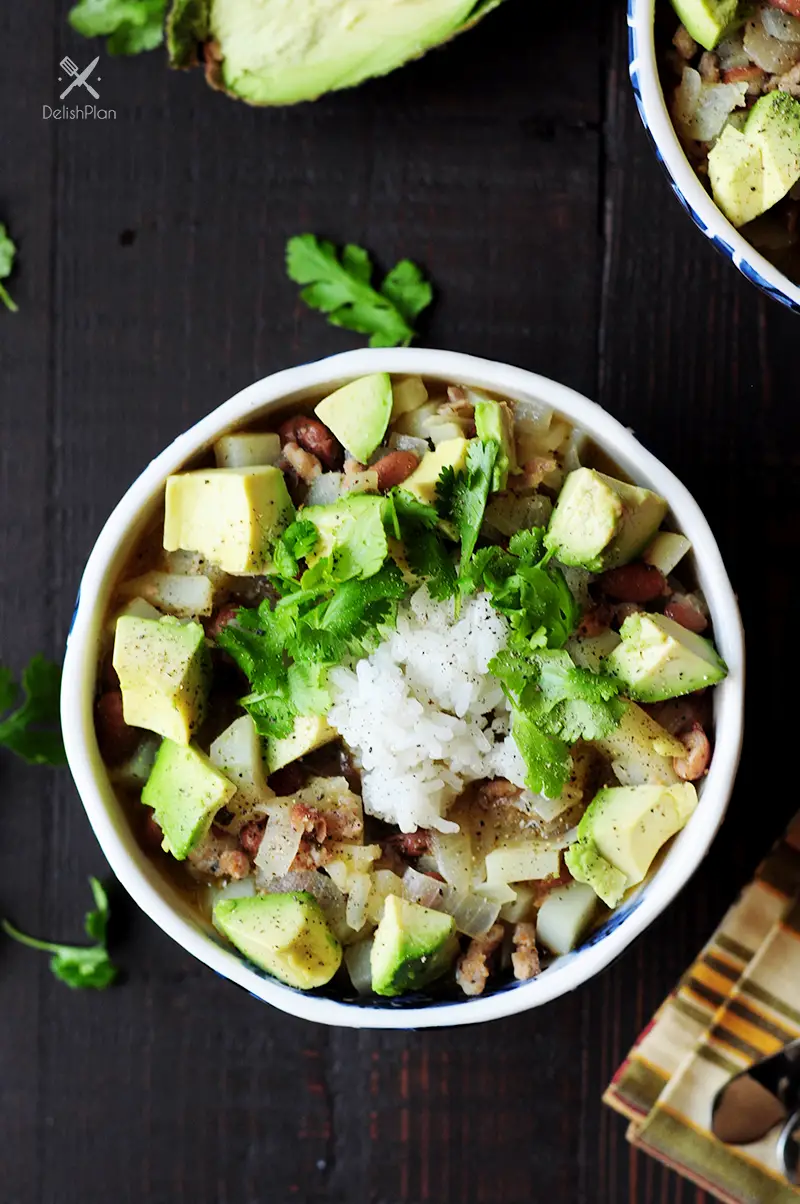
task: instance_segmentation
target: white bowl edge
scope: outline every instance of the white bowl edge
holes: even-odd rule
[[[669,113],[659,77],[654,32],[656,4],[666,4],[669,0],[628,0],[628,25],[632,38],[629,45],[629,70],[641,118],[652,139],[675,192],[698,227],[739,270],[751,282],[781,303],[800,312],[800,288],[750,244],[723,214],[701,183],[683,151]]]
[[[107,520],[85,567],[65,657],[61,701],[61,718],[69,765],[92,827],[114,874],[144,912],[194,957],[257,997],[294,1016],[330,1024],[358,1028],[414,1029],[484,1022],[529,1009],[569,992],[611,963],[668,905],[700,864],[723,818],[734,783],[743,734],[744,640],[737,604],[713,535],[698,505],[677,478],[635,439],[632,433],[599,406],[570,389],[528,371],[458,353],[418,348],[352,351],[276,373],[245,388],[175,440],[137,478]],[[710,772],[704,783],[701,802],[686,829],[676,839],[655,876],[646,884],[637,907],[596,944],[559,960],[540,977],[506,992],[456,1002],[393,1010],[345,1003],[295,991],[255,972],[204,932],[187,905],[165,899],[165,881],[137,844],[111,786],[98,751],[93,722],[98,637],[111,585],[137,533],[136,522],[162,492],[166,477],[226,429],[292,396],[375,371],[420,375],[462,382],[557,409],[597,440],[633,478],[665,496],[680,528],[693,542],[700,580],[711,609],[717,643],[730,671],[716,691],[716,744]]]

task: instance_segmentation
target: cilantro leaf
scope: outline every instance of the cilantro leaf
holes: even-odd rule
[[[5,226],[0,223],[0,281],[11,275],[16,251],[15,244],[9,235]],[[18,307],[9,294],[5,287],[0,282],[0,299],[11,312],[18,312]]]
[[[275,544],[273,551],[274,574],[283,579],[284,588],[294,588],[294,580],[297,575],[300,561],[312,553],[319,540],[319,534],[313,523],[305,520],[298,520],[289,525]]]
[[[465,469],[457,471],[448,466],[442,472],[437,483],[437,501],[440,516],[453,522],[459,535],[461,546],[460,576],[466,576],[480,531],[491,485],[493,473],[499,450],[498,441],[473,439],[469,444]]]
[[[625,703],[618,699],[619,683],[606,675],[577,667],[565,650],[530,650],[530,642],[512,636],[509,647],[500,652],[489,664],[489,670],[498,677],[512,703],[512,733],[526,765],[526,784],[535,792],[557,798],[568,780],[571,769],[569,746],[577,741],[603,738],[617,727],[626,707]]]
[[[110,985],[118,975],[118,969],[110,960],[107,949],[107,932],[109,909],[107,894],[100,881],[93,877],[89,879],[95,902],[95,910],[89,911],[84,919],[87,933],[96,943],[90,947],[74,946],[39,940],[21,932],[5,919],[0,924],[8,936],[26,946],[51,953],[50,969],[55,976],[72,988],[84,988],[103,989]]]
[[[164,23],[168,0],[81,0],[68,12],[68,21],[76,32],[87,38],[102,36],[107,37],[106,48],[111,55],[132,55],[155,48],[162,43],[164,36]]]
[[[396,514],[401,522],[406,521],[416,523],[429,528],[435,528],[439,520],[437,509],[433,506],[423,501],[401,487],[394,487],[388,496],[394,504]]]
[[[38,655],[32,658],[22,675],[23,700],[19,707],[0,722],[0,746],[4,746],[31,764],[61,765],[66,761],[60,729],[59,701],[61,670],[58,665]],[[10,670],[0,667],[0,712],[7,710],[13,703],[17,693]]]
[[[457,576],[454,562],[443,541],[437,534],[430,530],[422,529],[403,542],[409,567],[416,576],[425,579],[431,597],[437,601],[442,601],[455,595],[457,585]]]
[[[308,233],[288,239],[286,251],[286,269],[290,279],[304,287],[300,297],[311,308],[326,314],[331,324],[369,335],[369,345],[373,347],[407,346],[416,335],[412,322],[431,301],[433,289],[410,260],[403,260],[387,275],[378,291],[370,284],[373,268],[368,253],[362,248],[352,244],[345,245],[339,257],[334,244]]]

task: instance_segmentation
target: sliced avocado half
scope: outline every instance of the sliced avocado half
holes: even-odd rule
[[[207,80],[212,86],[254,105],[282,105],[312,100],[329,91],[355,86],[368,78],[384,75],[474,24],[503,0],[417,0],[412,4],[386,4],[385,0],[173,0],[167,22],[167,43],[172,65],[183,69],[204,60]]]

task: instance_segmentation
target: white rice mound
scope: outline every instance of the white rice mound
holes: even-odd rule
[[[509,709],[497,679],[486,670],[490,659],[506,645],[508,623],[492,606],[486,594],[465,600],[456,621],[452,601],[434,602],[424,586],[400,605],[396,630],[371,655],[358,661],[354,668],[335,668],[329,675],[334,702],[327,721],[340,733],[361,765],[364,811],[397,826],[406,833],[424,827],[446,832],[458,831],[457,825],[445,818],[447,808],[468,782],[485,777],[503,776],[524,786],[524,765],[509,734]]]

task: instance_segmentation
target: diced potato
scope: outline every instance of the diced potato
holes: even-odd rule
[[[213,445],[217,468],[234,468],[273,465],[277,464],[281,455],[281,446],[280,437],[275,433],[242,432],[223,436]]]
[[[428,401],[428,393],[423,381],[419,376],[393,377],[392,382],[393,403],[390,421],[393,425],[400,416],[416,410]]]
[[[558,955],[566,954],[576,947],[589,926],[596,912],[598,900],[594,890],[586,884],[575,882],[551,892],[542,904],[537,915],[537,938],[540,943]]]
[[[560,867],[559,851],[531,840],[518,846],[509,845],[503,848],[496,849],[486,856],[486,878],[488,884],[509,883],[545,879],[559,873]]]
[[[533,916],[535,911],[535,902],[536,896],[533,888],[523,883],[518,883],[515,887],[515,899],[503,905],[500,912],[500,918],[510,923],[516,923],[530,920]]]
[[[670,532],[658,532],[650,545],[643,554],[643,561],[655,567],[666,576],[672,573],[678,564],[691,548],[691,543],[689,539],[682,535]]]
[[[206,576],[194,575],[190,576],[152,571],[139,577],[126,581],[119,591],[124,596],[143,598],[164,614],[171,614],[181,618],[194,618],[211,614],[213,609],[214,593],[211,581]]]

